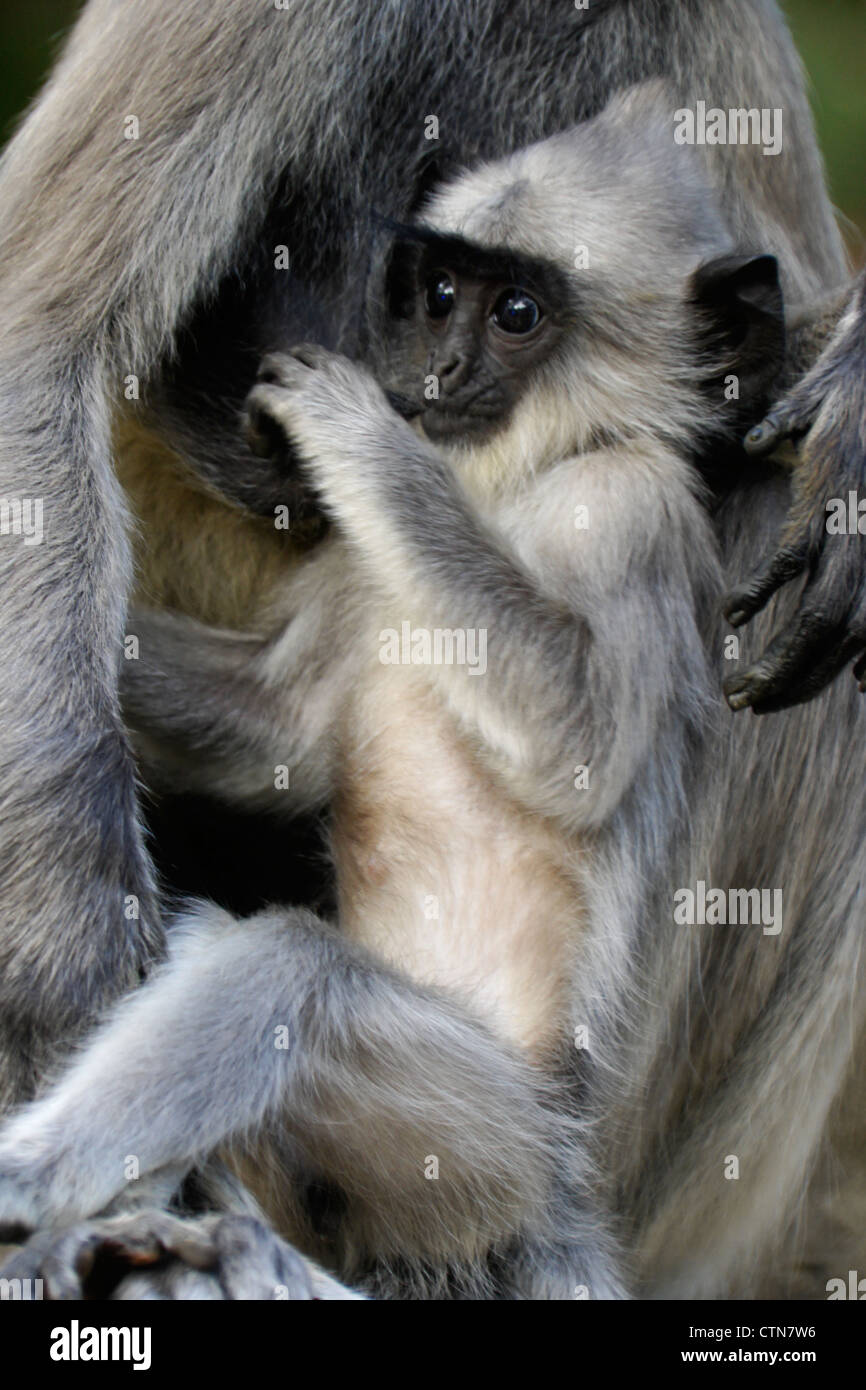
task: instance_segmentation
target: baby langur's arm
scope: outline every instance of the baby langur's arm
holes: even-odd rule
[[[230,802],[286,810],[290,815],[322,804],[328,800],[333,765],[332,734],[337,708],[347,687],[344,667],[351,656],[344,626],[351,616],[351,602],[334,546],[328,543],[287,591],[293,613],[277,637],[270,639],[212,628],[179,614],[140,610],[129,616],[127,632],[138,639],[135,658],[122,662],[121,689],[124,711],[149,778],[157,787],[215,794]],[[278,768],[288,768],[288,778],[277,775]]]
[[[696,615],[718,589],[712,538],[682,461],[659,450],[606,451],[559,465],[533,483],[510,529],[486,522],[463,491],[450,465],[393,412],[370,374],[322,349],[304,348],[266,362],[267,380],[250,395],[250,415],[269,414],[289,433],[324,506],[392,605],[394,624],[463,633],[476,664],[431,664],[428,671],[475,745],[523,804],[575,826],[599,823],[614,811],[640,768],[664,748],[664,727],[683,739],[710,688]],[[575,507],[589,499],[589,531],[575,529]],[[576,771],[588,768],[588,783],[577,793]]]

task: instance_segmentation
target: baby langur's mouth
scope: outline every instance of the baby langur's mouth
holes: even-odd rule
[[[446,441],[461,438],[477,440],[492,433],[504,423],[502,405],[492,400],[486,405],[479,395],[468,404],[451,405],[441,400],[430,403],[423,413],[421,423],[425,434],[433,441]]]

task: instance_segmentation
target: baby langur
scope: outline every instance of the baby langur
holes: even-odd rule
[[[258,438],[284,437],[307,486],[332,522],[329,536],[273,595],[275,636],[258,640],[169,615],[139,614],[140,660],[124,664],[126,709],[151,780],[289,812],[330,805],[338,897],[336,924],[284,907],[241,921],[201,903],[176,927],[169,961],[108,1020],[52,1091],[8,1123],[0,1136],[0,1218],[34,1229],[112,1211],[111,1248],[138,1250],[143,1235],[231,1297],[224,1250],[266,1291],[290,1257],[256,1220],[241,1256],[210,1215],[196,1263],[175,1231],[201,1223],[122,1215],[126,1160],[169,1189],[195,1167],[198,1191],[233,1212],[241,1199],[213,1195],[225,1162],[256,1196],[244,1208],[352,1287],[384,1296],[622,1297],[629,1279],[578,1100],[582,1056],[573,1039],[599,986],[600,943],[613,981],[629,949],[608,912],[633,868],[637,883],[662,856],[683,788],[685,763],[706,717],[711,687],[704,634],[721,581],[697,461],[759,410],[781,353],[781,305],[773,258],[737,255],[691,155],[670,140],[667,103],[653,90],[628,94],[591,122],[444,186],[396,247],[383,378],[402,415],[370,372],[314,345],[268,359],[248,407]],[[105,1224],[84,1222],[52,1266],[61,1293],[77,1287],[76,1256],[105,1239]],[[724,374],[739,376],[739,400],[724,404]]]

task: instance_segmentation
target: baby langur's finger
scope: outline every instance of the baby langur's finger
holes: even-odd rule
[[[809,551],[808,543],[805,539],[797,543],[780,548],[775,554],[766,569],[732,591],[724,600],[723,613],[732,626],[739,627],[751,620],[764,607],[777,590],[803,572],[807,566]]]
[[[149,1263],[164,1253],[179,1257],[191,1266],[202,1269],[211,1268],[215,1259],[214,1232],[218,1219],[213,1216],[187,1220],[169,1212],[145,1210],[132,1216],[123,1216],[105,1219],[99,1226],[105,1245],[114,1245],[130,1264]]]
[[[92,1269],[101,1240],[100,1230],[89,1222],[70,1227],[64,1231],[53,1229],[39,1232],[3,1267],[3,1278],[38,1279],[43,1281],[45,1297],[51,1300],[80,1300],[83,1296],[84,1282]]]
[[[310,1271],[303,1257],[255,1218],[237,1215],[224,1218],[216,1226],[214,1235],[219,1257],[218,1270],[220,1283],[228,1299],[235,1301],[274,1299],[279,1289],[291,1301],[310,1301],[313,1297],[313,1285]]]
[[[123,1279],[114,1291],[108,1295],[109,1301],[171,1301],[175,1295],[169,1291],[165,1277],[166,1271],[157,1271],[152,1274],[137,1272]],[[196,1294],[185,1294],[181,1296],[195,1298]],[[218,1289],[215,1297],[220,1299],[221,1295]],[[198,1274],[197,1270],[190,1273]]]
[[[291,389],[302,384],[312,370],[319,369],[335,356],[330,350],[317,343],[301,343],[284,352],[272,352],[265,355],[260,362],[257,374],[257,383],[265,385],[270,385],[284,389]]]
[[[261,359],[257,373],[257,382],[262,385],[269,385],[284,389],[288,389],[304,376],[303,368],[298,364],[304,361],[299,354],[299,350],[295,349],[290,352],[270,352]]]
[[[39,1279],[43,1281],[45,1296],[50,1299],[69,1297],[78,1299],[82,1297],[81,1278],[75,1263],[82,1243],[76,1238],[69,1242],[69,1233],[59,1233],[56,1229],[35,1234],[0,1266],[0,1276],[7,1281],[17,1280],[22,1283]],[[47,1273],[45,1266],[49,1255],[59,1244],[64,1246],[64,1256],[56,1267],[50,1267]]]
[[[274,458],[284,455],[289,445],[286,431],[279,418],[279,408],[282,403],[283,390],[273,385],[261,384],[252,389],[247,398],[244,409],[243,428],[245,439],[253,453],[262,458]]]
[[[40,1273],[44,1281],[45,1293],[49,1299],[60,1301],[74,1301],[83,1298],[85,1283],[94,1266],[100,1242],[98,1234],[83,1227],[75,1227],[57,1241],[45,1256]]]
[[[314,343],[302,343],[291,348],[287,356],[306,367],[315,370],[325,365],[327,361],[333,358],[334,354],[322,345]]]
[[[151,1272],[136,1272],[123,1279],[111,1296],[114,1301],[158,1300],[163,1301],[224,1301],[224,1295],[217,1278],[214,1274],[187,1267],[177,1261],[164,1268]]]

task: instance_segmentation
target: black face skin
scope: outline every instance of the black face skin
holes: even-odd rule
[[[425,377],[437,377],[439,398],[423,399],[421,422],[427,436],[434,441],[478,440],[504,426],[535,368],[547,360],[564,333],[569,295],[561,272],[543,262],[516,257],[513,253],[477,247],[460,239],[421,233],[423,246],[414,257],[406,288],[419,344],[418,364]]]

